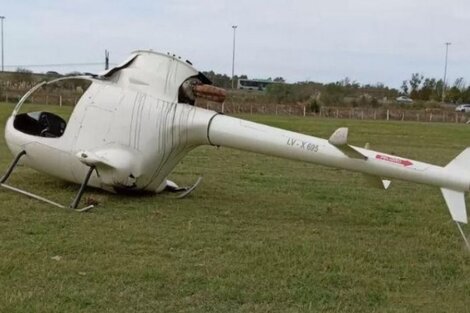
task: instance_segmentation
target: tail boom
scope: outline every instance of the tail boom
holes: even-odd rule
[[[468,192],[470,188],[470,176],[460,170],[466,159],[470,164],[470,148],[466,150],[446,167],[442,167],[362,148],[347,145],[346,140],[336,133],[328,140],[251,122],[223,115],[216,115],[212,120],[208,130],[208,139],[211,145],[222,146],[284,158],[312,163],[364,173],[368,176],[374,176],[380,179],[397,179],[436,186],[441,189],[454,221],[467,223],[464,196],[464,192]],[[357,151],[357,156],[353,151]]]

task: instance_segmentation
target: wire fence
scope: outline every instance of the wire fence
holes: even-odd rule
[[[62,105],[70,106],[74,106],[78,101],[82,95],[82,93],[73,92],[67,91],[57,93],[35,93],[29,97],[26,101],[26,103],[38,104],[55,105],[64,106]],[[21,98],[25,92],[9,91],[3,91],[0,101],[3,101],[9,103],[17,103]]]
[[[258,114],[304,116],[341,119],[374,120],[401,121],[467,123],[470,121],[470,115],[460,112],[456,112],[451,109],[441,108],[411,109],[405,107],[401,108],[388,107],[370,108],[328,107],[319,107],[316,112],[310,110],[307,106],[299,104],[297,105],[275,104],[270,103],[260,104],[236,103],[229,102],[221,103],[209,102],[208,101],[197,103],[198,106],[224,113],[231,114]],[[25,103],[65,106],[72,106],[76,105],[83,93],[72,91],[64,90],[64,92],[38,93],[33,94]],[[4,91],[0,97],[0,101],[17,103],[24,93],[16,91]]]
[[[200,106],[227,114],[260,114],[281,115],[306,116],[341,119],[374,120],[401,121],[432,122],[465,123],[469,122],[470,116],[462,112],[455,112],[453,109],[437,108],[416,109],[387,107],[373,108],[328,107],[321,107],[316,112],[310,111],[308,107],[304,105],[261,104],[247,104],[227,103],[222,104],[212,103],[205,103]]]

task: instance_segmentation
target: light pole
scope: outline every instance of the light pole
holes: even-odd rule
[[[443,79],[442,96],[442,102],[446,101],[445,100],[446,82],[447,71],[448,57],[448,53],[449,45],[451,45],[451,42],[447,42],[445,43],[446,47],[445,60],[444,77]]]
[[[4,43],[3,26],[3,22],[5,18],[5,16],[0,16],[1,24],[1,70],[3,73],[4,69]]]
[[[236,33],[237,25],[234,25],[232,26],[233,30],[233,47],[232,64],[232,89],[234,89],[234,77],[235,59],[235,51],[236,37]]]

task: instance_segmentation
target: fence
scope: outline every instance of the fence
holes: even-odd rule
[[[35,93],[27,99],[26,103],[39,104],[43,104],[60,105],[58,106],[67,105],[72,106],[76,104],[82,95],[78,93],[65,92],[63,93]],[[3,91],[3,94],[0,100],[1,101],[17,103],[25,93],[12,91]]]
[[[283,115],[306,116],[346,119],[373,120],[409,121],[426,122],[442,122],[467,123],[470,117],[464,113],[442,108],[423,109],[419,110],[402,108],[359,108],[337,107],[322,107],[316,112],[310,112],[305,105],[258,104],[247,104],[227,103],[222,104],[212,103],[205,103],[200,106],[217,111],[230,114],[260,114]]]
[[[359,108],[337,107],[323,107],[319,108],[318,112],[312,112],[304,105],[262,104],[245,104],[226,102],[221,104],[213,102],[197,102],[198,106],[229,114],[261,114],[282,115],[305,116],[345,119],[376,120],[412,121],[423,122],[443,122],[466,123],[470,121],[469,117],[465,113],[455,112],[451,109],[437,108],[416,110],[403,108]],[[70,92],[63,93],[34,93],[25,103],[74,106],[83,94]],[[18,102],[22,95],[21,93],[5,91],[1,100],[8,102]]]

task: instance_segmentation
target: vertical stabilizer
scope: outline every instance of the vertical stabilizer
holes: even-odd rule
[[[470,148],[467,148],[463,151],[455,158],[449,163],[444,167],[452,173],[454,173],[461,174],[462,172],[468,174],[470,177]]]
[[[465,201],[464,193],[463,192],[451,190],[452,189],[440,188],[451,215],[454,221],[463,223],[467,224],[467,217]]]
[[[449,210],[454,221],[463,223],[467,223],[467,217],[464,192],[445,188],[441,188],[442,193]],[[450,174],[460,175],[464,174],[470,176],[470,148],[467,148],[463,151],[444,168],[449,171]]]

